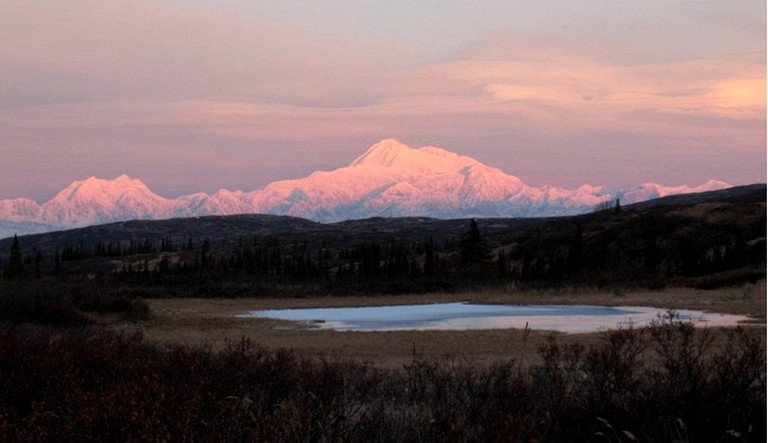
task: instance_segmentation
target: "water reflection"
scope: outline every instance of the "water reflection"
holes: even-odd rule
[[[499,328],[523,328],[527,326],[532,329],[551,330],[569,333],[591,332],[631,325],[643,327],[667,312],[663,309],[644,307],[619,307],[568,305],[501,305],[458,303],[365,307],[266,310],[246,312],[237,317],[259,317],[306,322],[323,329],[346,331],[442,330],[494,329]],[[691,320],[710,326],[731,326],[748,318],[743,316],[707,313],[689,310],[677,311],[681,320]]]

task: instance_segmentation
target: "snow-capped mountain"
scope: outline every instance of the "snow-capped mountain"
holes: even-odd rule
[[[60,192],[52,199],[41,206],[41,217],[44,221],[64,226],[80,226],[103,223],[117,220],[136,219],[167,218],[172,214],[172,208],[176,205],[175,201],[166,199],[155,194],[140,180],[131,178],[126,175],[122,175],[112,180],[105,180],[92,177],[82,181],[74,182]]]
[[[139,180],[123,175],[109,181],[93,177],[73,183],[43,204],[23,198],[0,201],[0,237],[49,231],[131,219],[158,219],[189,216],[264,213],[296,216],[323,222],[378,216],[428,216],[442,218],[480,217],[513,217],[567,215],[592,211],[599,203],[618,198],[624,203],[632,203],[674,194],[708,191],[730,187],[727,183],[712,180],[698,187],[681,186],[667,187],[652,183],[645,183],[634,188],[613,192],[599,186],[584,185],[575,189],[566,189],[553,186],[529,187],[516,177],[467,157],[436,147],[412,148],[393,139],[386,139],[374,145],[347,166],[331,171],[317,171],[302,179],[276,181],[261,189],[248,192],[223,189],[213,194],[197,193],[170,200],[157,195]]]
[[[686,185],[666,187],[653,183],[644,183],[633,188],[624,190],[617,194],[617,198],[628,203],[640,202],[672,195],[694,193],[712,191],[731,187],[728,183],[712,179],[701,185],[694,187],[690,187]]]

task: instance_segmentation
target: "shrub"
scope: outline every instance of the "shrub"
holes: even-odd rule
[[[247,341],[233,342],[221,351],[177,346],[165,347],[145,342],[140,335],[116,333],[95,326],[57,330],[26,326],[6,326],[0,330],[0,441],[157,441],[564,441],[701,441],[724,440],[739,435],[750,441],[765,441],[765,351],[761,340],[739,328],[726,333],[727,346],[713,347],[708,337],[715,332],[690,331],[689,324],[677,322],[671,316],[646,329],[628,329],[604,333],[602,342],[589,348],[561,344],[553,338],[540,349],[542,364],[527,370],[512,361],[481,367],[415,359],[401,370],[386,370],[352,362],[304,359],[287,350],[267,351]]]

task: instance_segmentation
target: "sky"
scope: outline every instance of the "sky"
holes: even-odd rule
[[[569,188],[587,184],[619,188],[646,182],[696,185],[713,178],[736,185],[766,181],[766,4],[764,0],[646,0],[642,2],[607,0],[500,0],[470,1],[268,0],[0,0],[0,198],[30,197],[42,203],[74,180],[130,174],[164,197],[228,189],[256,190],[275,180],[300,178],[316,170],[331,170],[345,166],[381,139],[394,138],[413,147],[432,145],[472,157],[537,187],[547,184]]]

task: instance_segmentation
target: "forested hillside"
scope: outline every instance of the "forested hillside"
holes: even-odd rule
[[[294,295],[436,291],[488,285],[517,285],[521,288],[558,285],[660,288],[669,285],[713,287],[743,283],[765,277],[766,186],[759,185],[708,193],[674,197],[631,206],[606,205],[589,214],[574,217],[506,219],[446,220],[423,218],[380,218],[325,224],[289,217],[254,215],[129,222],[9,239],[0,242],[0,265],[3,281],[36,280],[43,282],[90,280],[115,283],[157,295],[166,294],[186,296]]]

